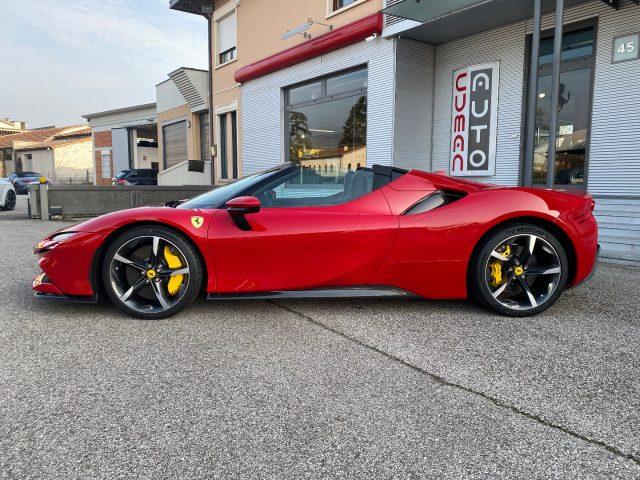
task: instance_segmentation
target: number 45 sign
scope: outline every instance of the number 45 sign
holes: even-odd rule
[[[640,37],[640,33],[618,37],[614,39],[612,64],[632,60],[640,59],[640,50],[639,45]]]

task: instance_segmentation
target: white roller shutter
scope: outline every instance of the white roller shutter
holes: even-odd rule
[[[234,12],[218,21],[218,53],[221,53],[236,47],[236,16]]]
[[[186,121],[181,121],[163,127],[163,136],[164,158],[165,168],[169,168],[177,164],[188,160],[187,139],[187,130]]]

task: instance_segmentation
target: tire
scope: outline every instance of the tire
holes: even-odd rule
[[[550,232],[535,225],[524,223],[512,223],[493,233],[479,244],[474,258],[470,264],[469,279],[470,296],[485,307],[503,315],[515,317],[524,317],[536,315],[548,309],[558,300],[567,284],[569,275],[569,264],[566,251],[559,240]]]
[[[182,235],[169,228],[158,226],[145,226],[126,231],[115,239],[108,247],[102,263],[102,281],[107,298],[120,310],[132,316],[147,320],[163,319],[177,314],[191,304],[199,296],[203,282],[203,268],[195,247]],[[179,275],[182,280],[176,294],[171,291],[169,283],[178,271],[184,273]],[[167,258],[165,248],[169,248],[171,256],[179,259],[179,266],[171,265]],[[156,252],[154,261],[154,248]]]
[[[16,195],[14,191],[10,190],[6,193],[4,205],[2,208],[3,211],[11,211],[15,209],[16,203]]]

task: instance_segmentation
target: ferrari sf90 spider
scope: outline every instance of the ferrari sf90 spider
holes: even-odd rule
[[[594,270],[598,251],[597,226],[592,213],[595,204],[588,195],[529,188],[510,188],[450,178],[444,175],[379,166],[339,174],[308,166],[286,164],[217,188],[174,207],[139,208],[111,213],[49,235],[35,246],[42,272],[32,284],[38,298],[96,302],[105,299],[132,316],[148,319],[165,318],[186,308],[202,291],[212,300],[323,297],[355,297],[400,296],[433,299],[474,299],[488,308],[505,315],[524,316],[540,313],[556,302],[564,290],[585,281]]]

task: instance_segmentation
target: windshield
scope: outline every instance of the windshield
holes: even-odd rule
[[[120,172],[115,176],[116,179],[120,179],[126,176],[130,171],[131,170],[124,170]]]
[[[216,188],[210,191],[200,195],[182,204],[176,208],[187,209],[204,209],[219,208],[229,200],[238,196],[244,191],[248,189],[273,175],[276,172],[290,165],[286,164],[285,166],[280,166],[242,178],[224,186]]]

